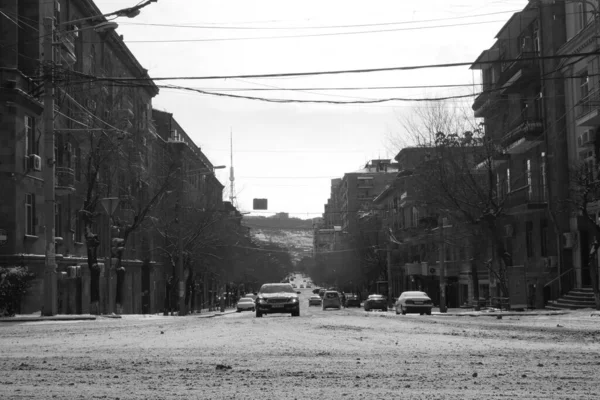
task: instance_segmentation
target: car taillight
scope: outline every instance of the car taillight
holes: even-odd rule
[[[414,304],[414,301],[412,300],[406,300],[405,303],[408,304]]]

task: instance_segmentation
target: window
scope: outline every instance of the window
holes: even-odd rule
[[[30,193],[26,193],[26,202],[25,206],[26,214],[26,226],[25,235],[35,235],[35,223],[36,215],[35,194]]]
[[[528,188],[528,200],[532,200],[533,195],[532,178],[531,161],[530,159],[526,159],[524,163],[526,165],[524,165],[526,173],[526,184]]]
[[[526,249],[527,257],[533,257],[533,224],[531,221],[527,221],[526,224],[525,230],[526,240]]]
[[[413,206],[412,211],[412,227],[418,227],[419,216],[419,212],[417,208]]]
[[[77,181],[81,181],[81,150],[78,146],[75,150],[75,178]]]
[[[540,252],[542,257],[547,257],[548,255],[548,221],[544,219],[540,223],[540,233],[541,247]]]
[[[35,121],[33,117],[26,115],[25,114],[24,121],[25,148],[25,156],[29,156],[31,154],[38,154],[35,137]]]
[[[541,195],[544,200],[548,200],[546,198],[546,189],[547,182],[546,167],[546,163],[545,152],[541,152],[541,164],[540,168],[541,174],[541,182],[542,186],[541,188],[542,192]]]
[[[587,70],[585,73],[581,74],[579,78],[579,82],[580,90],[579,89],[580,100],[582,100],[587,99],[587,98],[589,94],[589,76],[587,72]]]
[[[62,237],[62,205],[59,203],[55,203],[55,236],[60,237]]]
[[[77,209],[75,217],[75,225],[74,242],[79,243],[83,243],[83,222],[80,215],[79,211]]]

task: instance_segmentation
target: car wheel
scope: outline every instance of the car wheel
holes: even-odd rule
[[[292,312],[291,316],[294,317],[298,317],[300,316],[300,312],[299,310],[297,311]]]
[[[242,311],[241,309],[237,309],[236,312],[238,312],[238,313]]]
[[[426,312],[426,315],[431,315],[431,310],[430,310]]]
[[[388,310],[388,308],[386,307],[382,309],[382,311],[387,312]]]
[[[395,313],[396,315],[400,314],[400,313],[397,307],[395,307]]]
[[[260,318],[264,315],[259,311],[257,309],[256,313],[256,317],[259,318]]]
[[[367,307],[364,308],[365,311],[369,311],[369,308]]]
[[[406,315],[406,311],[401,305],[401,313],[402,315]]]

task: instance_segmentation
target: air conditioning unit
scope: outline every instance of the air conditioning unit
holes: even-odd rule
[[[29,169],[31,169],[35,171],[41,171],[42,167],[41,157],[35,154],[30,154],[28,158],[29,162]]]
[[[577,232],[566,232],[568,233],[563,233],[564,243],[564,248],[569,249],[576,247],[577,241]]]
[[[86,108],[87,108],[92,111],[96,109],[96,102],[94,100],[88,99],[86,101]]]
[[[582,148],[593,146],[595,140],[593,128],[589,130],[586,130],[578,136],[578,145],[581,149]]]

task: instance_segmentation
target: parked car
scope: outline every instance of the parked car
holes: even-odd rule
[[[433,305],[431,298],[424,292],[420,291],[407,291],[402,293],[394,305],[396,314],[400,314],[404,315],[408,313],[417,313],[431,315],[431,312]]]
[[[320,296],[316,295],[312,295],[309,299],[308,301],[308,305],[311,306],[321,306],[322,304],[322,300]]]
[[[244,297],[239,299],[236,306],[236,311],[239,312],[245,311],[247,310],[251,311],[255,311],[255,304],[254,299],[253,299],[249,297]]]
[[[256,300],[257,296],[257,294],[255,293],[245,293],[243,297],[251,298],[254,302]]]
[[[262,284],[257,296],[256,303],[256,317],[261,317],[265,314],[274,313],[291,313],[292,316],[300,316],[299,296],[300,292],[296,292],[291,284],[275,283]]]
[[[387,303],[387,299],[385,296],[378,294],[373,294],[368,296],[364,303],[364,310],[369,311],[375,309],[386,311],[388,310]]]
[[[323,296],[322,301],[322,309],[324,310],[328,308],[334,308],[341,309],[342,305],[341,298],[338,292],[336,291],[326,291]]]
[[[346,302],[345,307],[356,307],[360,308],[361,307],[361,303],[360,300],[358,296],[353,294],[347,294],[346,297]]]

